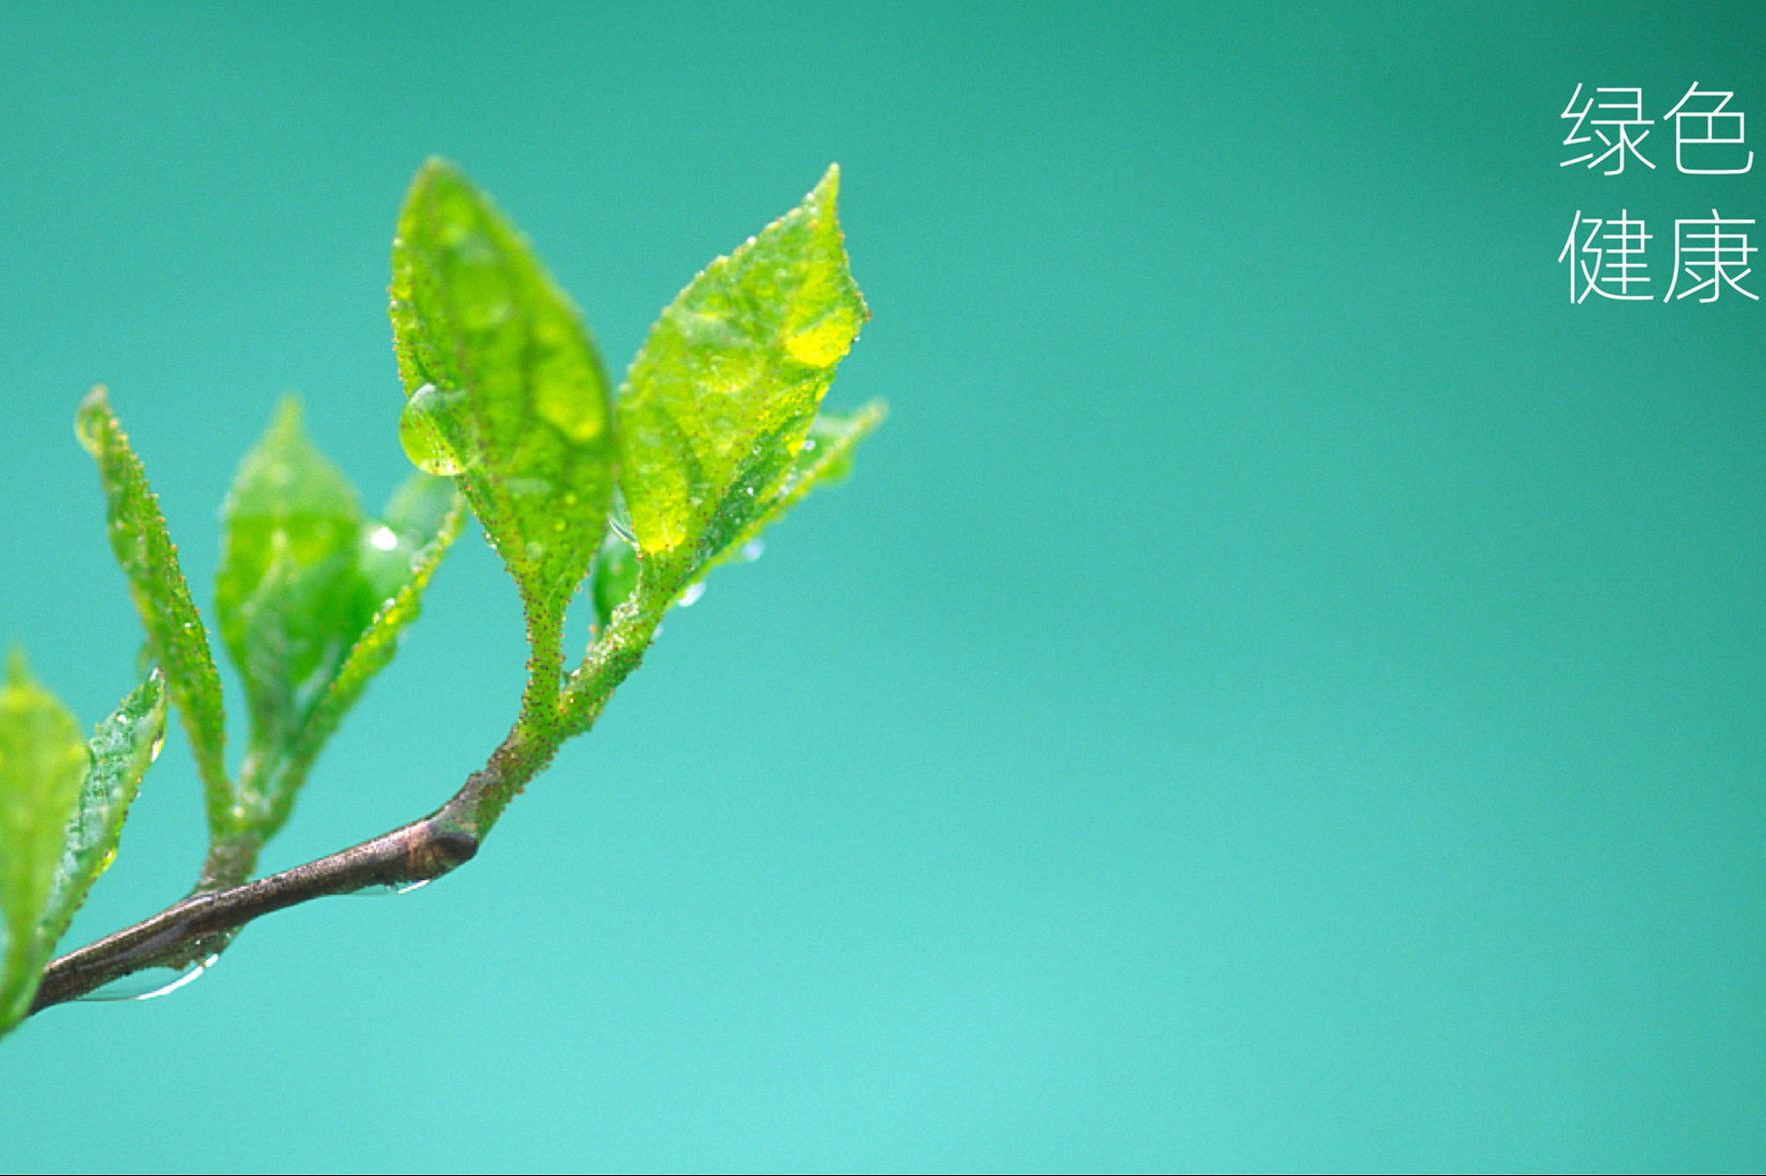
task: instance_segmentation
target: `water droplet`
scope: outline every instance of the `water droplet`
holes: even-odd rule
[[[756,561],[764,554],[765,546],[763,539],[755,538],[743,544],[739,552],[740,558],[745,562],[751,563]]]
[[[390,528],[383,525],[373,529],[368,538],[370,545],[381,551],[393,551],[398,545],[398,537]]]
[[[156,762],[164,748],[165,740],[165,736],[162,729],[161,734],[153,741],[149,752],[150,762]]]
[[[680,595],[677,602],[678,607],[685,608],[690,608],[704,595],[706,585],[702,580],[688,586]]]
[[[425,472],[440,476],[455,476],[467,467],[444,436],[441,424],[441,414],[458,399],[458,393],[438,389],[435,385],[425,383],[412,394],[401,413],[399,421],[399,438],[404,451],[413,464]]]
[[[102,448],[105,418],[104,410],[95,406],[89,407],[83,405],[76,415],[75,422],[75,433],[80,444],[90,455],[99,456]]]
[[[211,968],[219,956],[212,956],[182,969],[167,967],[148,968],[113,981],[77,998],[82,1001],[103,1002],[140,1001],[165,996],[193,982]]]
[[[366,898],[394,897],[419,890],[429,885],[434,879],[423,879],[418,881],[396,884],[376,884],[367,886],[348,892],[346,896]]]
[[[631,519],[622,498],[616,498],[608,518],[609,527],[622,541],[635,546],[636,540]]]

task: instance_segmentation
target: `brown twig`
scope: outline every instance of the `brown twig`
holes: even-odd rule
[[[316,899],[377,886],[398,887],[434,880],[474,857],[485,830],[479,815],[484,796],[524,784],[550,756],[534,756],[513,734],[443,807],[428,816],[357,845],[242,885],[194,894],[137,923],[55,959],[46,970],[30,1012],[81,997],[119,978],[153,967],[186,967],[215,953],[245,924],[265,914]]]
[[[562,690],[544,697],[544,717],[525,705],[509,735],[451,799],[433,814],[349,848],[257,880],[198,892],[135,924],[57,958],[46,969],[30,1012],[78,998],[122,977],[153,967],[186,968],[219,953],[242,926],[263,915],[320,898],[376,886],[400,887],[434,880],[470,860],[506,806],[551,760],[564,741],[590,729],[616,687],[636,668],[655,632],[663,604],[645,610],[630,601],[621,608]],[[549,662],[540,672],[555,673]]]

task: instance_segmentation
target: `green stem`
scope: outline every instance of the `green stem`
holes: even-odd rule
[[[659,604],[641,589],[616,609],[600,637],[566,683],[559,702],[559,714],[564,738],[572,737],[590,729],[619,685],[637,668],[654,638],[667,602]]]
[[[530,653],[528,664],[528,678],[521,701],[521,722],[529,727],[550,727],[557,710],[564,665],[562,610],[545,601],[529,599],[524,592],[523,608]]]

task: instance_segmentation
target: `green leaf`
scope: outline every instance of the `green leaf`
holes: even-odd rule
[[[744,547],[759,537],[760,533],[777,522],[793,507],[813,490],[838,483],[850,474],[857,445],[886,418],[886,407],[880,402],[874,402],[852,413],[821,412],[814,420],[805,441],[779,490],[754,517],[723,546],[705,569],[739,558]]]
[[[803,203],[697,276],[662,314],[631,367],[618,404],[622,489],[630,509],[647,582],[671,596],[764,517],[787,481],[840,359],[846,354],[869,313],[850,271],[836,212],[838,169],[832,167]]]
[[[113,860],[125,818],[146,772],[163,742],[167,702],[164,676],[156,667],[113,713],[98,724],[89,743],[90,765],[76,807],[66,828],[61,859],[57,869],[52,899],[40,929],[46,950],[54,949],[91,887]]]
[[[244,458],[223,510],[223,547],[217,583],[217,610],[223,641],[242,673],[251,717],[250,745],[227,824],[215,831],[222,837],[249,836],[261,841],[282,825],[317,753],[375,672],[391,661],[398,633],[417,615],[419,595],[459,528],[463,509],[449,481],[419,473],[396,494],[383,521],[364,518],[351,483],[315,447],[302,428],[298,400],[284,400],[268,431]]]
[[[316,699],[284,766],[281,790],[284,799],[281,819],[317,754],[374,675],[393,660],[402,631],[419,616],[421,597],[443,556],[463,527],[465,505],[448,480],[417,473],[397,492],[387,508],[383,522],[368,529],[362,550],[363,574],[376,606],[341,666]]]
[[[592,594],[598,622],[603,628],[610,623],[614,610],[630,596],[637,585],[640,570],[635,550],[632,545],[618,535],[611,532],[604,542],[595,564]]]
[[[224,761],[225,728],[220,681],[201,619],[194,605],[159,508],[140,463],[109,406],[104,388],[98,385],[83,400],[76,417],[76,432],[83,446],[95,457],[107,502],[108,532],[114,555],[128,579],[132,598],[145,628],[150,655],[164,670],[172,701],[177,705],[204,785],[211,828],[224,821],[232,796]]]
[[[577,311],[538,263],[525,241],[460,170],[434,159],[420,169],[401,212],[392,257],[391,313],[398,361],[408,400],[400,421],[400,436],[410,460],[427,472],[454,476],[522,593],[537,651],[556,645],[564,607],[586,573],[603,535],[614,480],[608,385],[597,353]]]
[[[302,430],[298,400],[285,398],[266,434],[244,457],[222,510],[222,548],[216,583],[216,615],[222,641],[242,674],[251,720],[251,752],[259,755],[286,747],[300,727],[313,698],[336,673],[373,608],[358,568],[357,554],[363,523],[356,493],[342,473],[319,453]]]
[[[0,687],[0,923],[5,927],[4,950],[0,957],[0,1034],[27,1015],[49,948],[40,930],[51,909],[66,830],[79,798],[91,757],[73,714],[30,676],[21,654],[11,655],[5,682]]]

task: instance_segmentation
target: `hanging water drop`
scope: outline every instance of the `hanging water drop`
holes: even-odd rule
[[[441,391],[433,384],[426,383],[417,389],[408,400],[399,418],[399,439],[406,455],[413,464],[425,472],[440,476],[456,476],[467,467],[444,437],[439,418],[441,413],[458,394]]]
[[[705,584],[702,580],[688,586],[680,595],[677,602],[679,608],[690,608],[702,597],[705,591]]]
[[[422,879],[417,881],[394,884],[372,884],[346,893],[346,897],[376,898],[381,897],[392,897],[410,893],[428,886],[434,879]]]
[[[213,966],[219,956],[211,955],[200,961],[182,968],[166,967],[147,968],[115,980],[77,998],[82,1001],[102,1002],[140,1001],[165,996],[192,983]]]

